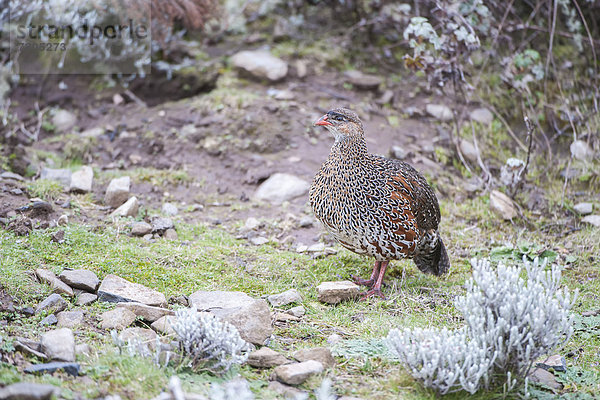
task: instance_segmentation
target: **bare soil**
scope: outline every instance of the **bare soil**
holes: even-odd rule
[[[334,70],[319,75],[311,74],[302,79],[292,76],[277,84],[266,84],[250,80],[234,80],[232,96],[257,96],[238,107],[214,107],[206,100],[212,87],[203,86],[207,92],[170,102],[181,83],[178,79],[170,81],[146,79],[147,85],[137,81],[131,91],[122,87],[98,89],[98,76],[30,76],[10,94],[13,103],[18,105],[20,114],[25,115],[36,101],[40,109],[51,107],[67,109],[78,116],[77,126],[81,132],[98,127],[106,129],[104,134],[82,145],[83,162],[97,169],[107,171],[146,167],[169,171],[185,170],[191,179],[180,184],[167,183],[162,187],[149,182],[134,182],[132,191],[148,210],[159,210],[164,201],[175,202],[182,209],[185,205],[202,204],[204,209],[182,213],[184,220],[220,224],[227,229],[251,216],[272,221],[298,219],[308,210],[305,197],[298,198],[284,207],[255,203],[250,200],[258,185],[276,171],[290,173],[310,181],[328,154],[333,141],[327,131],[312,126],[313,121],[330,108],[344,106],[357,110],[364,122],[370,152],[388,155],[392,146],[396,145],[408,150],[408,161],[420,170],[434,176],[440,172],[440,166],[433,161],[433,142],[448,143],[447,133],[435,131],[435,126],[422,119],[403,118],[396,112],[376,104],[377,92],[344,89],[344,77]],[[93,192],[97,207],[85,209],[73,218],[87,222],[103,221],[110,212],[101,202],[108,182],[95,180]],[[65,149],[74,146],[72,136],[61,138],[55,133],[42,130],[39,140],[31,145],[31,149],[47,151],[65,155]],[[304,229],[286,229],[263,233],[281,238],[292,235],[289,245],[300,243],[310,244],[319,238],[320,228],[316,224]],[[0,216],[27,203],[27,194],[23,185],[15,184],[25,192],[21,195],[14,195],[2,186]],[[277,100],[267,94],[273,90],[290,90],[293,94],[292,100]],[[390,115],[398,116],[400,123],[395,129],[387,122]],[[49,218],[56,218],[64,211],[57,205]],[[411,87],[397,87],[395,93],[409,92]],[[117,93],[125,101],[116,105],[113,98]],[[67,85],[67,90],[58,90],[60,80]],[[57,203],[63,203],[69,198],[60,198]],[[417,104],[422,100],[414,99],[410,104]]]

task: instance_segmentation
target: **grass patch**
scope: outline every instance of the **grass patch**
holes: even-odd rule
[[[381,347],[381,340],[392,327],[443,326],[453,329],[463,324],[454,307],[454,298],[464,292],[463,285],[470,276],[469,259],[474,256],[488,256],[495,247],[509,245],[521,252],[549,250],[557,254],[557,262],[564,263],[566,256],[572,256],[563,277],[563,283],[571,289],[579,288],[580,296],[574,311],[578,314],[598,307],[598,261],[594,256],[600,252],[597,231],[586,227],[566,237],[552,236],[539,229],[526,230],[499,220],[490,212],[487,197],[479,197],[465,202],[441,201],[443,237],[451,255],[452,267],[448,276],[438,277],[421,274],[410,261],[395,261],[386,280],[387,301],[348,302],[333,306],[322,304],[316,300],[316,286],[324,281],[346,279],[354,274],[368,276],[373,262],[342,249],[337,255],[319,259],[279,249],[272,245],[250,246],[225,231],[204,225],[178,224],[178,241],[159,240],[153,243],[129,236],[111,226],[96,228],[73,224],[65,227],[65,242],[57,245],[49,237],[57,229],[35,230],[27,238],[16,237],[10,232],[0,231],[0,284],[18,300],[19,306],[34,306],[50,293],[50,289],[31,278],[34,268],[45,267],[58,274],[66,268],[84,268],[94,271],[101,279],[112,273],[163,292],[167,296],[189,295],[198,290],[239,290],[258,298],[295,287],[301,294],[306,313],[301,322],[275,327],[275,339],[270,346],[288,355],[300,348],[326,345],[327,337],[336,332],[346,340],[337,349],[337,365],[325,374],[333,378],[336,394],[369,398],[384,398],[434,399],[436,394],[419,386]],[[97,303],[83,308],[93,321],[78,332],[77,343],[90,342],[96,351],[94,357],[80,359],[87,377],[99,383],[98,389],[81,383],[81,379],[60,379],[55,376],[26,377],[12,365],[0,364],[0,380],[6,383],[24,379],[56,384],[72,392],[92,397],[118,393],[125,398],[147,398],[158,394],[173,373],[179,375],[186,390],[207,394],[211,384],[228,378],[172,367],[158,368],[149,360],[118,354],[108,334],[98,329],[97,314],[113,308],[111,304]],[[598,373],[597,352],[600,342],[598,331],[585,320],[572,339],[560,353],[567,356],[568,367]],[[1,335],[36,337],[49,328],[38,326],[44,314],[28,318],[16,314]],[[270,372],[244,366],[233,372],[249,379],[258,398],[276,398],[266,388]],[[310,391],[320,385],[321,377],[314,377],[300,387]],[[473,398],[484,399],[495,397],[500,393],[480,393]],[[543,227],[548,221],[542,218],[535,221],[537,227]],[[532,248],[517,247],[524,241],[534,244]],[[445,397],[459,400],[461,394]]]
[[[59,198],[59,197],[63,192],[64,188],[59,182],[51,180],[43,179],[38,179],[33,181],[29,181],[26,186],[28,191],[32,197],[37,197],[49,202],[52,202]]]

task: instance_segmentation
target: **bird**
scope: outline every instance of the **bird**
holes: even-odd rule
[[[342,246],[355,253],[376,258],[370,279],[353,276],[354,282],[370,289],[363,295],[363,299],[376,296],[385,299],[381,289],[385,273],[390,261],[411,257],[420,271],[440,276],[447,272],[450,266],[448,255],[438,228],[441,216],[437,197],[423,175],[406,162],[368,153],[363,125],[357,114],[346,108],[337,108],[329,111],[315,122],[314,126],[324,127],[333,135],[335,140],[328,157],[314,177],[309,193],[309,201],[315,216],[325,228]]]

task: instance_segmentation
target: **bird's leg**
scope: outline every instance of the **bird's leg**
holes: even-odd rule
[[[362,298],[365,299],[370,297],[374,297],[376,296],[385,299],[385,296],[381,293],[381,288],[386,269],[390,261],[382,261],[380,265],[379,273],[376,281],[371,290],[367,291]]]
[[[354,281],[357,285],[368,286],[370,289],[374,285],[379,274],[380,268],[382,262],[380,261],[375,261],[375,263],[373,269],[372,274],[369,280],[366,280],[354,275],[352,277]]]

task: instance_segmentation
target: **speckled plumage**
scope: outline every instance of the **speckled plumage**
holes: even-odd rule
[[[381,275],[382,280],[387,261],[412,257],[421,271],[438,275],[447,271],[450,263],[438,231],[440,212],[437,198],[423,176],[407,163],[382,157],[368,153],[361,121],[354,112],[342,108],[329,111],[315,124],[325,126],[336,138],[330,154],[315,177],[310,190],[310,201],[315,215],[336,240],[351,251],[373,257],[379,262],[386,262]],[[371,280],[366,282],[370,285],[379,271],[377,262]]]

